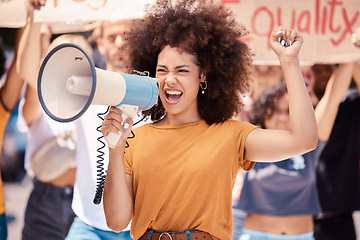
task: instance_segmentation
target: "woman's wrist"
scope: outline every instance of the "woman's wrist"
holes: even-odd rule
[[[285,65],[294,64],[299,65],[299,61],[298,57],[279,57],[279,60],[280,64],[284,66]]]
[[[109,151],[123,151],[124,153],[125,149],[125,146],[122,145],[118,146],[119,145],[115,146],[112,146],[108,145]]]

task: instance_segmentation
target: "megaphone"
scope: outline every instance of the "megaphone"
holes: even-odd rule
[[[42,107],[47,115],[58,122],[69,122],[77,119],[84,114],[90,105],[104,105],[119,107],[127,117],[134,118],[138,111],[148,110],[157,103],[158,95],[158,85],[156,79],[145,75],[119,73],[103,70],[95,67],[94,63],[88,53],[79,46],[72,43],[65,43],[57,46],[48,53],[43,62],[40,68],[37,85],[38,89],[38,96]],[[105,138],[110,147],[114,147],[121,135],[110,132]]]

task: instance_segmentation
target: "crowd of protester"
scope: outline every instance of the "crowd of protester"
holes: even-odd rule
[[[74,43],[84,48],[94,60],[97,67],[116,72],[128,72],[128,61],[136,65],[136,59],[125,53],[124,43],[127,39],[126,31],[137,30],[134,40],[141,41],[140,35],[147,33],[144,29],[150,26],[139,20],[105,21],[93,24],[87,32],[55,35],[47,24],[35,23],[33,13],[44,5],[46,1],[26,0],[27,14],[26,25],[16,31],[12,52],[13,57],[9,66],[4,46],[0,46],[0,76],[1,80],[0,99],[0,146],[2,150],[6,128],[12,112],[18,111],[18,124],[27,136],[27,146],[22,161],[27,175],[33,178],[33,187],[24,216],[22,239],[130,239],[131,222],[120,232],[110,228],[113,218],[113,196],[107,191],[105,213],[103,203],[97,205],[92,202],[96,191],[99,149],[103,146],[97,139],[103,135],[97,130],[104,120],[96,115],[107,112],[107,106],[92,106],[81,118],[70,124],[59,123],[48,117],[42,109],[37,94],[37,75],[43,59],[50,50],[62,43]],[[358,61],[348,63],[326,64],[319,63],[309,66],[301,66],[302,78],[316,117],[318,145],[315,149],[280,160],[255,159],[256,165],[243,166],[237,177],[232,193],[232,240],[278,239],[301,240],[329,240],[336,239],[357,240],[353,214],[360,209],[360,66],[360,57]],[[292,103],[288,87],[288,70],[286,65],[253,65],[247,70],[252,87],[245,96],[243,91],[234,97],[244,97],[238,102],[240,107],[233,119],[250,125],[248,132],[258,128],[291,132]],[[0,179],[0,239],[7,239],[6,211],[3,184]],[[51,139],[65,138],[66,144],[73,144],[73,149],[65,155],[54,155],[49,144]],[[205,96],[212,90],[199,71],[200,85],[199,95]],[[360,28],[358,26],[348,44],[360,47]],[[106,168],[108,164],[110,152],[122,147],[113,149],[103,148]],[[163,118],[158,117],[165,112],[158,109],[151,117],[160,123]],[[139,224],[143,217],[134,208],[135,224]],[[111,110],[103,122],[105,131],[109,125],[105,124],[116,110]],[[275,45],[274,49],[281,59],[281,52]],[[115,192],[116,188],[108,184],[107,188]],[[161,46],[168,55],[171,49]],[[175,41],[180,49],[185,47]],[[139,200],[133,199],[136,207]],[[149,239],[154,232],[149,231]],[[168,68],[163,66],[162,73]],[[138,229],[131,229],[137,234]]]

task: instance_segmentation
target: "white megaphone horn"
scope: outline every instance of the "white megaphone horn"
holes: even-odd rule
[[[76,44],[68,43],[64,43],[51,50],[45,58],[40,69],[38,79],[38,96],[42,107],[48,116],[57,121],[62,122],[68,122],[73,121],[83,115],[90,105],[104,105],[119,107],[127,117],[134,118],[138,111],[148,110],[157,103],[158,95],[158,87],[157,80],[148,76],[113,72],[96,68],[91,58],[88,53]],[[110,132],[105,138],[110,147],[114,147],[121,135]]]

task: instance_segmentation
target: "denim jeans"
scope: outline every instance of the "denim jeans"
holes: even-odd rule
[[[313,233],[313,232],[295,235],[287,235],[270,233],[257,231],[250,230],[243,228],[239,238],[238,240],[314,240]]]
[[[34,180],[34,187],[30,195],[27,205],[24,218],[24,226],[22,234],[22,240],[63,240],[66,236],[75,216],[71,207],[73,192],[73,187],[58,187],[45,183]]]
[[[232,239],[234,240],[238,240],[241,232],[244,220],[246,218],[247,214],[246,212],[240,209],[234,208],[232,209],[233,213],[233,232]]]
[[[111,231],[107,231],[99,229],[92,227],[87,224],[83,222],[77,217],[75,217],[74,221],[65,240],[133,240],[130,236],[130,231],[123,231],[119,233],[118,233]]]
[[[2,239],[6,240],[7,238],[7,228],[6,215],[5,213],[1,215],[0,216],[0,239]]]

